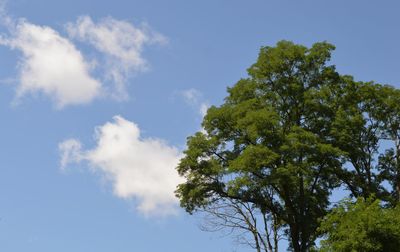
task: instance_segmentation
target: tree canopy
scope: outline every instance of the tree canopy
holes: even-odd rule
[[[190,213],[201,209],[220,218],[222,226],[249,232],[253,238],[250,244],[258,251],[277,251],[279,237],[286,236],[290,242],[290,249],[297,252],[308,251],[315,246],[315,241],[320,234],[319,229],[321,222],[330,211],[330,195],[334,189],[341,187],[348,191],[350,196],[367,199],[372,195],[382,200],[382,204],[393,208],[399,200],[400,170],[400,92],[394,87],[356,81],[350,76],[341,75],[329,63],[334,46],[326,42],[316,43],[309,48],[286,41],[280,41],[273,47],[262,47],[257,60],[248,70],[249,77],[240,80],[229,89],[223,105],[210,107],[203,121],[204,131],[188,137],[187,148],[177,170],[187,180],[178,186],[176,193],[183,207]]]
[[[381,208],[379,200],[373,200],[370,198],[366,200],[359,199],[356,203],[346,200],[341,203],[330,213],[326,216],[325,220],[321,223],[320,231],[327,234],[325,239],[322,241],[321,252],[345,252],[358,251],[369,252],[392,251],[400,251],[400,211],[399,207],[393,208]]]

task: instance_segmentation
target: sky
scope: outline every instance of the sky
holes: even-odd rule
[[[255,62],[260,46],[274,46],[281,39],[309,46],[318,41],[328,41],[337,47],[331,59],[340,73],[353,75],[357,80],[389,84],[400,88],[399,64],[400,52],[400,1],[386,1],[248,0],[207,0],[199,1],[169,0],[116,0],[110,1],[66,0],[0,0],[0,251],[20,252],[71,252],[102,251],[124,252],[251,251],[218,233],[200,231],[201,216],[187,214],[181,209],[173,193],[176,185],[183,181],[174,170],[185,147],[186,138],[201,129],[201,120],[209,106],[222,104],[227,88],[246,76],[246,69]]]

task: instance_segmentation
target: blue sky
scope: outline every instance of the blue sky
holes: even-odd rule
[[[278,40],[285,39],[309,46],[314,42],[327,40],[337,46],[332,61],[341,73],[354,75],[356,79],[366,81],[371,80],[400,87],[399,63],[400,53],[399,1],[272,1],[206,0],[202,1],[154,0],[140,1],[128,0],[101,1],[55,0],[9,0],[2,8],[0,34],[0,112],[1,119],[0,145],[0,251],[36,251],[83,251],[149,252],[156,251],[248,251],[220,234],[202,232],[198,227],[201,216],[190,216],[178,208],[171,192],[180,179],[173,169],[185,145],[186,137],[199,130],[204,108],[212,104],[221,104],[227,88],[246,75],[246,70],[256,59],[259,48],[264,45],[274,45]]]

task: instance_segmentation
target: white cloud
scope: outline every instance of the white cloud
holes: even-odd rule
[[[87,161],[92,169],[99,172],[105,176],[111,184],[115,195],[124,199],[134,199],[138,201],[137,209],[142,213],[146,215],[167,215],[176,213],[177,200],[174,194],[177,185],[184,181],[177,173],[175,169],[182,154],[176,148],[168,145],[163,140],[152,138],[141,138],[139,128],[136,124],[125,119],[120,116],[115,116],[113,122],[109,122],[96,128],[96,137],[97,145],[94,149],[88,150],[82,150],[80,142],[74,139],[67,140],[60,144],[59,147],[61,154],[61,166],[64,167],[69,163]]]
[[[146,70],[149,67],[142,55],[143,47],[150,44],[162,44],[167,42],[166,38],[160,34],[154,31],[147,25],[135,26],[128,22],[114,19],[110,17],[103,19],[98,23],[94,23],[90,17],[86,16],[82,16],[74,23],[68,23],[66,27],[70,37],[87,43],[93,46],[100,52],[106,56],[105,61],[105,66],[103,70],[105,72],[106,78],[114,82],[116,90],[115,96],[122,99],[127,98],[125,87],[127,78],[133,74]]]
[[[203,117],[205,116],[207,111],[209,107],[209,103],[203,99],[203,94],[199,91],[193,88],[190,89],[181,91],[180,93],[187,104],[196,108],[200,116]]]
[[[62,169],[65,169],[68,164],[72,162],[76,163],[81,161],[83,157],[82,158],[81,152],[82,154],[82,146],[79,140],[75,139],[69,139],[59,144],[59,150],[61,153],[61,159],[60,163]]]
[[[210,104],[209,106],[208,102],[203,102],[200,104],[199,111],[200,114],[203,118],[207,113],[208,108],[209,110]]]
[[[9,26],[11,23],[11,18],[7,14],[6,9],[7,1],[5,0],[0,0],[0,23],[6,26]]]
[[[148,69],[148,63],[142,54],[145,46],[153,44],[162,44],[168,40],[160,34],[154,31],[146,24],[135,26],[128,22],[115,19],[108,17],[95,24],[89,16],[79,17],[76,22],[67,24],[66,29],[71,39],[75,39],[89,44],[88,50],[92,58],[89,62],[82,53],[72,41],[50,27],[32,24],[24,19],[15,19],[6,12],[6,1],[0,0],[0,24],[9,32],[0,34],[0,45],[18,50],[23,54],[18,63],[18,68],[16,101],[28,94],[38,94],[50,97],[59,109],[69,105],[83,104],[88,103],[100,96],[107,97],[112,97],[123,100],[129,97],[126,91],[126,82],[132,76]],[[98,52],[94,54],[89,51],[94,49]],[[95,73],[100,75],[93,78]]]
[[[190,89],[181,91],[181,94],[184,99],[184,100],[187,104],[194,105],[198,103],[202,96],[202,93],[199,91],[193,88]]]
[[[35,25],[21,19],[16,23],[14,27],[9,27],[11,36],[5,37],[1,37],[0,44],[19,50],[23,53],[19,63],[19,84],[17,88],[17,99],[29,93],[40,93],[49,96],[55,103],[57,108],[61,108],[67,105],[80,104],[88,103],[100,94],[101,88],[99,81],[90,76],[90,65],[84,58],[80,52],[68,39],[64,38],[56,31],[49,27]]]

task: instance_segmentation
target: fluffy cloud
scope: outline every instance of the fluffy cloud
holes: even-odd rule
[[[153,30],[147,25],[135,26],[128,22],[111,18],[106,18],[97,23],[93,22],[91,18],[87,16],[80,17],[75,23],[67,23],[66,27],[69,37],[64,37],[57,31],[47,26],[35,25],[23,19],[15,19],[8,15],[5,9],[5,2],[0,0],[0,24],[7,29],[8,33],[0,34],[0,44],[20,51],[22,55],[18,64],[19,72],[17,79],[18,83],[16,96],[17,100],[27,94],[41,94],[51,98],[58,109],[70,105],[85,104],[100,96],[105,97],[113,97],[119,99],[125,99],[129,97],[126,91],[126,82],[133,75],[148,69],[148,64],[142,54],[145,45],[166,43],[166,38]],[[92,57],[90,61],[86,60],[83,54],[73,42],[73,39],[90,44],[87,49]],[[94,73],[103,73],[98,76],[94,77]],[[98,51],[94,55],[90,49]]]
[[[151,44],[162,44],[166,43],[166,38],[160,34],[154,31],[147,25],[135,26],[128,22],[115,19],[108,17],[95,24],[89,16],[82,16],[74,23],[68,23],[66,27],[70,37],[89,44],[93,46],[105,56],[105,66],[103,70],[107,79],[111,80],[115,83],[116,91],[115,96],[119,98],[126,98],[125,86],[126,80],[130,75],[146,70],[148,65],[142,54],[144,46]]]
[[[0,44],[7,46],[13,49],[18,49],[23,53],[19,63],[19,84],[17,88],[17,98],[24,96],[27,93],[42,93],[52,98],[58,108],[61,108],[67,105],[88,103],[98,96],[101,90],[101,85],[98,80],[90,76],[90,64],[86,61],[78,49],[67,39],[62,37],[58,32],[47,26],[40,26],[32,24],[24,20],[19,20],[11,30],[11,36],[0,38]],[[7,25],[11,25],[11,20]]]
[[[109,122],[96,128],[96,138],[97,144],[95,148],[90,150],[82,150],[81,143],[75,139],[70,139],[60,143],[59,147],[61,154],[61,166],[64,167],[70,163],[84,161],[88,162],[90,166],[94,171],[99,172],[104,175],[111,184],[115,195],[124,199],[134,199],[138,201],[137,209],[142,213],[148,215],[163,215],[174,214],[176,210],[177,200],[174,194],[177,185],[183,181],[177,173],[175,169],[182,154],[176,148],[168,145],[163,140],[152,138],[148,138],[144,139],[140,137],[140,129],[136,124],[125,119],[120,116],[115,116],[113,122]]]

